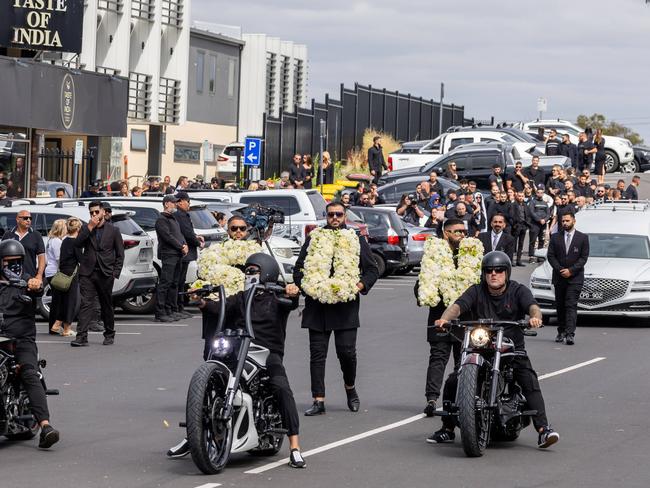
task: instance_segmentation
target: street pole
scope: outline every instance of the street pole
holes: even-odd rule
[[[240,188],[241,184],[241,148],[237,147],[236,152],[237,157],[236,162],[236,183],[238,188]]]
[[[440,136],[443,132],[442,123],[443,125],[443,111],[444,87],[444,83],[441,83],[440,88],[440,103],[439,124],[439,134]]]
[[[319,162],[320,170],[320,191],[322,195],[323,193],[324,175],[323,160],[324,144],[324,140],[326,132],[326,121],[320,118],[320,158]]]

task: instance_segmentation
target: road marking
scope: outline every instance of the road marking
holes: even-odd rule
[[[152,327],[188,327],[188,324],[178,324],[156,323],[130,323],[116,323],[116,327],[127,326]]]
[[[117,332],[114,334],[119,335],[140,335],[143,333],[139,332]],[[88,332],[89,335],[103,335],[103,332],[96,332],[90,331],[92,332]]]
[[[371,289],[376,290],[394,290],[394,288],[390,287],[381,287],[375,286]]]
[[[302,453],[304,458],[324,452],[350,443],[370,437],[377,434],[403,426],[417,421],[426,417],[424,413],[384,426],[337,441],[325,445]],[[599,362],[605,360],[605,357],[598,357],[591,360],[587,361],[556,371],[545,374],[538,377],[539,380],[550,378],[568,372]],[[259,474],[272,469],[286,465],[289,461],[289,457],[285,459],[258,467],[244,472],[246,474]]]
[[[208,483],[201,485],[194,488],[215,488],[221,486],[221,484],[219,483]]]

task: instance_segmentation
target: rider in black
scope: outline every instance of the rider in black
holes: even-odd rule
[[[527,287],[510,279],[511,263],[507,255],[499,251],[492,251],[484,256],[482,263],[482,276],[481,283],[470,287],[447,309],[436,323],[436,327],[444,327],[449,321],[457,319],[462,315],[469,320],[484,318],[500,319],[506,321],[522,320],[528,314],[530,326],[536,329],[542,325],[542,316],[540,308]],[[551,429],[546,418],[544,401],[537,376],[526,353],[523,332],[518,328],[506,328],[503,334],[514,342],[516,356],[513,360],[513,367],[515,378],[522,390],[530,409],[538,411],[533,418],[533,423],[539,434],[538,447],[545,448],[559,441],[559,434]],[[443,428],[433,434],[427,441],[433,443],[450,442],[454,440],[455,419],[443,416]],[[443,400],[453,402],[456,396],[457,376],[455,372],[448,378],[444,388]]]
[[[291,304],[285,304],[278,301],[272,291],[257,290],[251,308],[251,318],[255,339],[255,343],[270,350],[266,365],[273,391],[277,400],[284,428],[286,428],[290,446],[290,459],[289,466],[296,468],[304,468],[306,464],[301,454],[299,443],[299,418],[295,402],[282,361],[283,361],[287,322],[290,312],[298,307],[300,290],[297,286],[290,284],[285,287],[286,296],[291,298]],[[277,283],[281,271],[275,259],[265,253],[257,253],[250,256],[245,263],[246,284]],[[204,359],[208,356],[219,317],[220,309],[218,302],[201,299],[199,305],[203,313],[203,336],[205,340]],[[226,301],[226,313],[225,322],[229,328],[245,328],[246,304],[247,291],[229,296]],[[175,458],[182,457],[190,452],[186,439],[180,444],[170,449],[166,455]]]
[[[38,353],[36,342],[35,299],[42,294],[42,286],[33,277],[23,273],[23,263],[25,255],[25,250],[21,243],[15,240],[7,240],[0,243],[0,258],[1,262],[0,283],[0,335],[16,339],[15,358],[20,367],[20,374],[22,382],[29,398],[32,413],[41,428],[39,447],[45,449],[49,448],[59,440],[59,432],[50,425],[49,421],[50,417],[44,388],[39,376]],[[14,286],[22,280],[26,283],[27,289]]]

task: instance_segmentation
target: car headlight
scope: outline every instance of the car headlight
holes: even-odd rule
[[[635,292],[650,291],[650,281],[636,281],[638,282],[633,282],[631,288],[631,292]]]
[[[471,346],[478,348],[482,348],[486,346],[490,341],[490,334],[488,330],[482,327],[478,327],[471,331],[470,336],[470,342]]]
[[[533,275],[532,277],[531,275],[531,288],[544,289],[551,289],[551,284],[552,284],[550,279],[540,278]]]
[[[650,159],[650,151],[641,151],[641,153],[643,156],[644,157]]]
[[[218,337],[213,343],[212,354],[218,357],[224,357],[228,355],[232,350],[232,344],[228,339],[223,337]]]
[[[293,252],[291,248],[272,248],[273,254],[280,258],[289,259],[293,257]]]

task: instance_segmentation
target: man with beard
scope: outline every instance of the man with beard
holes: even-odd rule
[[[497,212],[492,215],[490,222],[491,230],[487,232],[480,233],[478,238],[482,243],[486,253],[492,251],[496,250],[504,252],[512,260],[515,249],[515,242],[513,237],[504,231],[506,224],[506,217],[501,213]]]
[[[540,184],[544,184],[546,179],[545,173],[543,169],[539,167],[539,156],[533,156],[530,167],[526,168],[523,172],[524,176],[530,180],[534,189]]]

